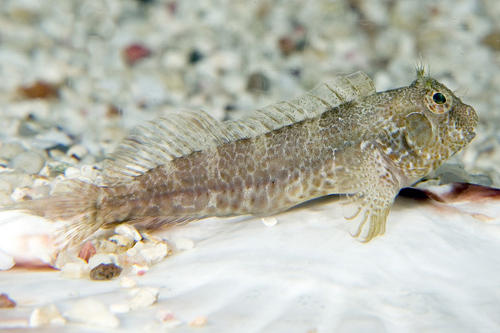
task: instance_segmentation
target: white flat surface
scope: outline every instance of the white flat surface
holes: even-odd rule
[[[407,199],[399,199],[389,215],[387,233],[367,244],[359,243],[347,234],[348,226],[336,201],[324,203],[278,215],[278,225],[268,228],[257,218],[210,219],[162,232],[167,238],[186,237],[195,240],[195,248],[167,258],[151,268],[145,276],[135,277],[140,286],[160,288],[158,302],[150,307],[118,315],[121,331],[145,330],[156,331],[161,328],[157,315],[162,310],[170,309],[182,323],[173,330],[179,332],[305,332],[315,329],[319,332],[429,332],[491,332],[500,330],[500,229],[498,225],[484,223],[456,210]],[[16,269],[0,273],[0,291],[8,294],[18,305],[14,310],[0,310],[0,324],[11,322],[16,318],[26,321],[33,308],[54,303],[63,314],[79,299],[91,296],[109,305],[122,302],[128,297],[128,291],[119,287],[117,279],[106,282],[64,279],[58,271],[25,271]],[[102,329],[70,323],[59,327],[45,327],[47,331],[72,329],[82,331]],[[186,324],[201,314],[209,319],[205,328],[191,328]]]

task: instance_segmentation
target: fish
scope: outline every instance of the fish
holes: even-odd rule
[[[102,170],[103,184],[95,184],[81,180],[70,180],[67,191],[47,197],[19,203],[15,208],[56,221],[64,221],[66,225],[62,233],[70,246],[79,244],[100,229],[112,228],[125,222],[145,231],[167,226],[179,225],[211,217],[228,217],[247,214],[263,217],[277,214],[309,200],[334,194],[344,195],[354,210],[345,216],[355,226],[351,235],[361,242],[367,242],[384,233],[389,212],[400,190],[417,182],[467,145],[474,137],[478,118],[474,108],[462,102],[452,91],[429,75],[422,66],[416,69],[416,79],[409,86],[377,92],[371,79],[363,72],[337,77],[290,101],[280,101],[259,109],[242,119],[219,122],[203,111],[187,111],[154,120],[137,128],[105,159]]]

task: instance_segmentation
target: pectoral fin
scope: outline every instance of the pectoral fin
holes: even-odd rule
[[[351,235],[362,242],[367,242],[376,236],[384,234],[386,226],[386,222],[389,212],[400,189],[399,183],[394,174],[390,172],[383,157],[381,152],[373,146],[363,152],[363,163],[359,166],[358,177],[361,184],[364,184],[355,193],[348,195],[348,199],[344,206],[344,216],[352,224]]]

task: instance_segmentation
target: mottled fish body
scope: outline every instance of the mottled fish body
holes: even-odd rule
[[[100,228],[108,228],[121,223],[132,223],[147,229],[193,221],[212,216],[223,217],[246,214],[261,216],[276,214],[307,200],[331,194],[348,194],[357,209],[349,218],[355,220],[356,230],[353,235],[365,242],[384,232],[387,215],[400,189],[412,185],[473,140],[477,117],[473,108],[465,104],[447,88],[418,69],[416,79],[410,86],[377,93],[371,80],[361,72],[326,83],[292,101],[274,103],[241,120],[219,123],[204,112],[189,112],[153,121],[133,132],[107,160],[104,165],[105,187],[77,181],[72,183],[73,191],[26,203],[23,207],[48,218],[68,221],[67,235],[73,244],[86,238]]]

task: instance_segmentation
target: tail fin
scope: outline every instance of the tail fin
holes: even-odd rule
[[[46,198],[37,199],[30,201],[20,202],[6,209],[22,210],[29,214],[43,216],[49,220],[54,221],[64,221],[65,225],[57,235],[57,242],[61,245],[70,246],[77,245],[95,232],[103,225],[104,221],[100,221],[98,217],[98,205],[103,189],[96,185],[77,180],[73,180],[67,183],[70,191],[63,193],[58,193]]]

